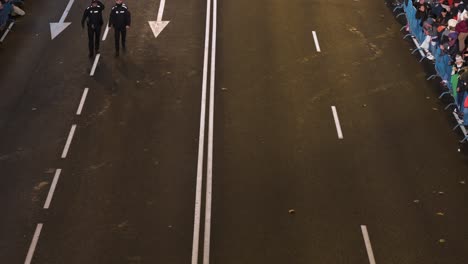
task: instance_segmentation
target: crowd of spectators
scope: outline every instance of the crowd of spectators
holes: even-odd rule
[[[429,55],[428,58],[433,59],[432,55],[430,55],[430,50],[439,47],[443,54],[450,55],[450,64],[452,67],[452,72],[451,85],[454,89],[454,95],[458,109],[458,113],[461,119],[463,119],[464,105],[466,104],[465,100],[468,94],[468,69],[467,65],[468,59],[468,48],[467,44],[468,36],[468,0],[466,4],[461,0],[416,0],[413,4],[417,10],[415,17],[420,23],[425,35],[424,39],[420,45]]]
[[[15,17],[19,16],[23,16],[26,14],[25,13],[22,8],[23,4],[23,0],[0,0],[0,32],[4,30],[8,25],[11,21],[13,21]]]

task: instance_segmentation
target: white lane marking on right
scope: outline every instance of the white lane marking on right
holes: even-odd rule
[[[102,41],[105,41],[107,37],[109,30],[109,22],[108,22],[104,33],[103,36]]]
[[[365,225],[361,225],[361,228],[364,239],[367,252],[370,264],[376,264],[376,263],[373,252],[369,236],[367,228]]]
[[[335,106],[332,106],[332,110],[335,123],[337,131],[338,137],[339,139],[343,139],[343,135],[340,123],[338,116],[338,114]]]
[[[76,113],[76,115],[81,115],[82,110],[88,93],[89,88],[85,88],[83,92],[82,97],[80,101],[80,103]]]
[[[210,83],[209,113],[208,139],[207,154],[207,172],[205,206],[205,222],[204,229],[205,233],[204,240],[204,249],[203,264],[209,264],[210,256],[210,246],[211,224],[212,198],[213,164],[213,141],[214,119],[214,105],[216,62],[217,17],[217,0],[213,0],[213,15],[212,38],[211,64]]]
[[[34,235],[26,257],[24,264],[30,264],[32,260],[35,250],[36,246],[38,242],[39,238],[43,225],[42,223],[39,223],[36,228]]]
[[[9,26],[5,31],[0,40],[0,43],[2,43],[8,34],[11,30],[11,29],[15,23],[14,21],[12,22],[11,22]]]
[[[62,159],[66,158],[67,155],[76,129],[76,124],[72,125],[72,126],[68,136],[66,143],[61,156]]]
[[[54,192],[62,170],[61,169],[57,169],[55,173],[53,181],[51,186],[46,200],[43,208],[46,209],[48,209],[50,206],[51,201],[54,194]]]
[[[317,51],[317,52],[321,52],[321,51],[318,40],[317,36],[316,31],[312,31],[312,33],[314,40]]]
[[[194,214],[194,227],[193,236],[192,255],[192,259],[191,264],[198,264],[199,246],[200,220],[202,182],[203,172],[204,150],[205,129],[206,107],[207,76],[208,72],[209,41],[210,36],[210,32],[209,28],[210,24],[211,0],[207,0],[206,24],[205,35],[204,56],[203,69],[202,92],[201,102],[200,123],[199,137],[198,156],[197,170],[196,191]]]
[[[94,61],[90,74],[90,76],[94,76],[95,71],[100,57],[100,54],[97,54]]]

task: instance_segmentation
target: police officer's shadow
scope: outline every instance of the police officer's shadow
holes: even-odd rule
[[[109,91],[113,94],[117,94],[124,89],[139,89],[139,81],[145,79],[145,72],[144,67],[140,64],[136,63],[130,54],[124,53],[117,57],[112,54],[106,52],[101,55],[98,67],[96,69],[94,76],[95,81],[105,89]]]

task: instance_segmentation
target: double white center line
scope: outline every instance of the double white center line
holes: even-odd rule
[[[212,194],[212,185],[213,145],[214,106],[215,71],[216,55],[216,40],[217,18],[217,0],[208,0],[207,1],[206,23],[205,36],[203,72],[201,105],[199,138],[198,157],[194,219],[193,245],[192,250],[192,264],[197,264],[199,260],[200,238],[201,209],[202,199],[201,199],[203,176],[205,132],[206,118],[206,101],[208,73],[208,64],[210,53],[209,46],[210,42],[211,1],[213,1],[213,9],[211,53],[209,104],[208,136],[207,157],[206,182],[205,213],[204,231],[203,254],[203,264],[208,264],[210,255],[211,214]]]

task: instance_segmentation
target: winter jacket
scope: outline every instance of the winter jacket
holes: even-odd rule
[[[94,26],[99,27],[103,25],[103,21],[102,12],[105,8],[104,4],[102,2],[98,1],[97,2],[97,6],[93,6],[93,5],[90,6],[84,11],[81,22],[82,27],[84,27],[84,22],[87,21],[87,25],[90,26]]]
[[[122,30],[131,25],[131,16],[130,12],[125,4],[116,4],[112,9],[110,15],[109,25],[114,27],[114,28]]]
[[[464,21],[461,21],[456,25],[455,30],[457,33],[468,33],[468,22],[466,20],[462,20]]]

